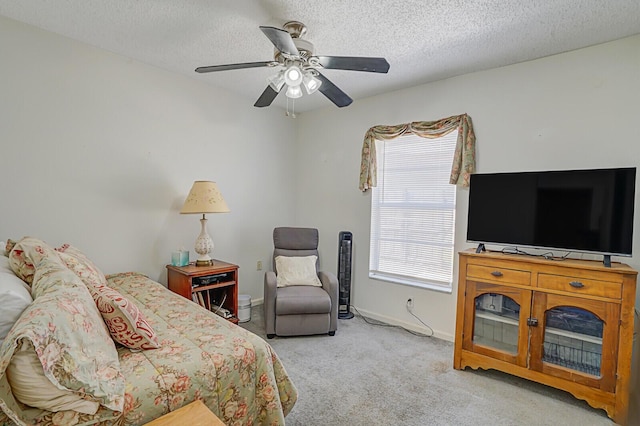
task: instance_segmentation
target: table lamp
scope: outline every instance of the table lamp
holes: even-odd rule
[[[209,266],[214,263],[209,255],[214,248],[214,244],[207,232],[206,227],[207,220],[205,214],[210,213],[222,213],[230,211],[226,203],[215,182],[205,181],[195,181],[190,191],[180,212],[182,214],[202,214],[201,225],[201,231],[195,242],[195,251],[199,256],[196,261],[196,266]]]

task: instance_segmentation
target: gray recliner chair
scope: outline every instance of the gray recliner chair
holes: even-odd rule
[[[273,271],[266,271],[264,279],[264,307],[266,334],[268,338],[272,338],[276,335],[283,336],[325,334],[334,335],[337,328],[338,310],[338,280],[334,274],[318,271],[318,261],[316,261],[315,269],[322,286],[298,285],[292,285],[284,287],[277,287],[276,263],[276,257],[281,256],[289,257],[318,255],[318,230],[313,228],[303,228],[280,227],[274,229],[273,236],[274,245],[273,262]]]

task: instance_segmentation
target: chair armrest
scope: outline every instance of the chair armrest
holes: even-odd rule
[[[331,301],[330,330],[331,331],[337,330],[338,321],[339,289],[339,284],[337,278],[334,274],[328,272],[318,271],[318,276],[322,284],[322,288],[329,294]]]
[[[275,309],[275,304],[277,289],[277,281],[275,272],[271,271],[266,271],[264,277],[264,314],[266,334],[275,334],[275,318],[276,314]]]

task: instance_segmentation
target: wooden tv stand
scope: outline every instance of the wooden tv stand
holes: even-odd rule
[[[459,253],[459,282],[453,368],[494,369],[567,391],[595,408],[604,409],[609,417],[619,424],[627,424],[634,324],[634,311],[637,271],[624,264],[612,263],[612,267],[605,267],[601,262],[577,260],[552,260],[536,257],[488,252],[477,253],[473,249]]]

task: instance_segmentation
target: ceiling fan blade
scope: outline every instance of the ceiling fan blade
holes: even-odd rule
[[[387,73],[390,66],[385,58],[371,57],[352,57],[330,56],[317,56],[318,60],[323,67],[329,69],[335,69],[383,73]]]
[[[344,107],[350,105],[353,101],[350,97],[329,80],[325,76],[318,72],[317,78],[323,81],[318,90],[322,93],[338,107]]]
[[[280,92],[275,91],[269,84],[253,106],[258,107],[265,107],[270,106],[273,101],[277,96]]]
[[[282,52],[282,53],[294,56],[300,56],[300,54],[292,39],[291,35],[285,30],[274,27],[262,26],[259,27],[262,31],[269,39],[271,41],[278,51]]]
[[[196,72],[201,73],[239,69],[252,68],[271,66],[278,63],[271,61],[264,61],[262,62],[254,62],[233,64],[219,65],[199,67],[195,69]]]

